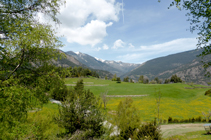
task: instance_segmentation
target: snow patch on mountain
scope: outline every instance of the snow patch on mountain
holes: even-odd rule
[[[105,60],[97,58],[98,57],[93,57],[97,60],[103,62],[105,62]]]

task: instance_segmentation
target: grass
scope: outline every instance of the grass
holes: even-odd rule
[[[208,135],[204,132],[206,131],[193,131],[195,132],[191,132],[183,133],[179,135],[174,136],[164,139],[167,140],[189,140],[187,139],[196,140],[210,140],[211,139],[211,135]]]
[[[114,81],[107,80],[95,79],[85,78],[83,82],[93,82],[93,85],[98,85],[100,84],[109,86],[86,86],[91,84],[85,83],[85,88],[85,89],[89,89],[97,96],[99,96],[101,92],[108,90],[108,95],[143,95],[147,94],[149,96],[141,97],[133,97],[134,104],[140,111],[142,117],[141,120],[146,121],[153,120],[156,115],[156,107],[155,94],[155,90],[159,91],[159,89],[162,94],[160,110],[162,112],[160,113],[161,119],[166,120],[170,117],[177,119],[184,119],[202,116],[202,111],[207,112],[210,108],[211,104],[210,97],[203,95],[207,89],[200,88],[192,89],[186,89],[183,87],[191,87],[191,86],[183,83],[173,84],[147,84],[131,83],[123,82],[119,84]],[[110,99],[107,105],[108,110],[115,110],[120,101],[125,99],[123,98],[110,98]],[[66,84],[72,84],[78,80],[78,78],[67,78],[65,80]],[[200,85],[194,85],[197,86],[202,86]]]
[[[156,116],[156,108],[155,91],[161,91],[162,95],[160,107],[160,118],[163,120],[167,120],[169,116],[174,118],[172,119],[186,119],[201,116],[203,117],[201,111],[208,112],[211,106],[210,97],[203,95],[209,89],[200,88],[190,89],[186,89],[183,87],[190,87],[192,86],[183,83],[175,84],[149,84],[129,83],[123,82],[119,84],[114,81],[97,79],[93,78],[86,78],[82,80],[84,81],[85,89],[90,89],[97,97],[103,92],[108,91],[108,95],[149,95],[142,97],[132,97],[134,105],[139,109],[141,116],[141,121],[152,121]],[[29,113],[29,122],[36,122],[36,120],[41,120],[37,122],[42,124],[43,130],[47,129],[44,134],[50,138],[54,139],[56,134],[65,131],[57,126],[53,121],[52,116],[58,113],[58,105],[49,103],[44,105],[40,113]],[[166,139],[210,139],[211,137],[210,135],[204,135],[206,131],[202,131],[194,130],[198,132],[191,132],[185,131],[181,134],[178,129],[178,133],[172,133],[177,135]],[[107,112],[115,110],[120,101],[126,98],[122,98],[111,97],[107,105]],[[64,80],[66,84],[75,84],[78,80],[78,78],[68,78]],[[49,120],[46,123],[50,121],[50,124],[46,124],[50,126],[46,128],[45,126],[45,120]],[[107,85],[105,86],[85,86],[87,85]],[[197,86],[201,87],[201,85],[193,85]],[[72,88],[70,85],[68,88]]]

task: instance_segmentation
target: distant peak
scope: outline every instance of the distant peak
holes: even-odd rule
[[[93,57],[97,60],[103,62],[105,62],[105,60],[97,58],[98,57]]]
[[[75,52],[77,55],[81,53],[79,52]]]

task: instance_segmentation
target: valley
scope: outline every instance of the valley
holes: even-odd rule
[[[211,60],[211,56],[209,55],[203,58],[197,57],[202,51],[203,50],[191,50],[189,51],[183,52],[170,55],[150,60],[142,64],[138,64],[126,63],[119,61],[111,61],[99,59],[89,55],[80,52],[76,53],[69,51],[65,52],[65,53],[67,57],[65,60],[69,60],[68,56],[69,57],[72,57],[77,60],[80,64],[81,65],[75,65],[77,66],[88,67],[92,69],[94,69],[106,71],[112,73],[108,75],[115,74],[122,79],[128,76],[129,78],[133,79],[134,82],[137,82],[140,76],[141,75],[150,80],[150,81],[157,77],[162,80],[163,83],[165,79],[169,79],[171,76],[175,74],[183,80],[183,81],[188,82],[193,82],[199,84],[207,85],[210,81],[210,79],[204,75],[208,72],[211,72],[211,68],[209,66],[209,68],[205,70],[201,61],[207,62]],[[101,76],[101,78],[105,78],[103,77]]]

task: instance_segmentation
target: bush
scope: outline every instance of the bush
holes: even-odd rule
[[[116,79],[117,83],[121,83],[121,81],[120,77],[117,77],[117,81]]]
[[[68,90],[66,86],[64,85],[60,85],[62,86],[56,86],[52,92],[51,97],[52,95],[52,98],[56,100],[63,101],[66,97],[68,93]]]
[[[180,77],[177,77],[176,73],[174,76],[173,74],[170,80],[170,82],[177,83],[182,83],[182,81]]]
[[[144,124],[138,129],[137,138],[140,139],[147,139],[145,138],[156,140],[160,140],[161,138],[160,128],[153,123],[152,122],[150,123]]]
[[[158,83],[154,80],[150,81],[150,84],[156,84]]]
[[[66,130],[66,135],[73,135],[74,133],[74,138],[79,137],[75,135],[78,132],[80,132],[81,138],[86,139],[96,137],[100,137],[103,133],[104,135],[104,128],[102,123],[104,120],[104,118],[101,110],[101,106],[99,98],[96,98],[93,93],[88,90],[84,90],[83,85],[83,80],[79,80],[76,85],[74,89],[75,90],[70,91],[62,104],[59,109],[59,116],[54,118],[56,122],[57,122],[59,126],[65,128]]]
[[[114,119],[115,123],[120,130],[120,139],[127,139],[134,135],[135,130],[140,126],[140,117],[139,110],[134,106],[133,105],[133,100],[131,98],[127,98],[123,101],[120,101],[120,102],[117,108],[116,115]]]
[[[211,89],[210,89],[206,91],[205,93],[206,94],[204,95],[211,96]]]
[[[168,119],[168,123],[172,123],[173,121],[172,117],[169,117]]]

